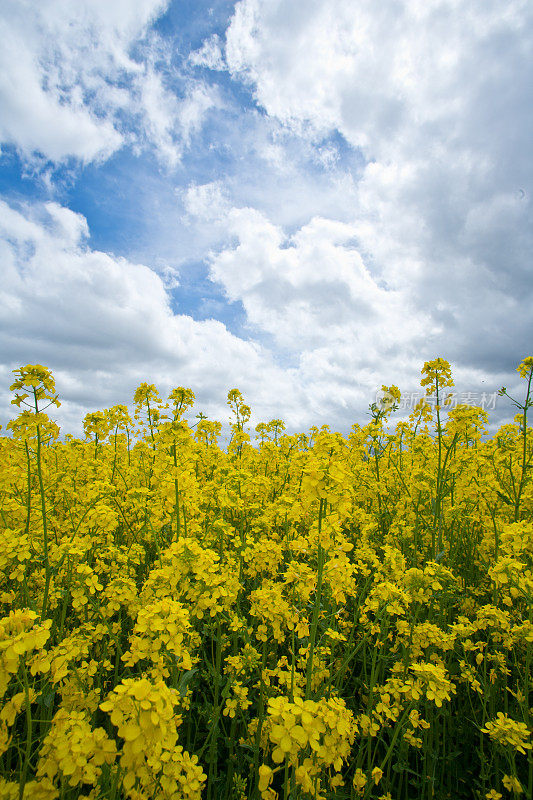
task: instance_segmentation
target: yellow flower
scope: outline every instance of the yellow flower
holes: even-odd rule
[[[488,734],[490,738],[502,745],[509,745],[519,752],[525,754],[526,750],[531,750],[533,746],[529,740],[531,737],[530,731],[525,723],[514,720],[502,712],[497,712],[496,719],[492,721],[487,722],[485,727],[480,730]]]
[[[20,406],[27,396],[33,395],[37,401],[46,400],[55,405],[60,406],[57,395],[55,393],[55,382],[51,370],[41,365],[27,365],[13,371],[16,377],[15,381],[10,387],[11,392],[27,388],[30,390],[29,394],[18,395],[12,403]]]
[[[173,800],[179,791],[191,800],[200,800],[202,787],[206,777],[198,763],[198,756],[192,756],[178,744],[177,726],[181,723],[181,717],[174,712],[179,700],[179,693],[169,688],[161,681],[152,684],[145,678],[137,680],[126,679],[110,693],[107,700],[100,705],[101,710],[109,713],[112,724],[117,726],[118,734],[124,741],[120,759],[120,766],[124,773],[123,787],[127,795],[133,799],[137,796],[134,791],[136,785],[144,792],[150,791],[154,783],[159,781],[162,789],[161,800]]]
[[[421,372],[425,376],[421,381],[421,386],[426,388],[426,393],[431,394],[445,387],[454,385],[451,373],[451,368],[449,362],[441,358],[437,358],[432,361],[425,362]]]
[[[528,378],[533,371],[533,356],[529,356],[522,361],[517,368],[517,370],[522,378]]]
[[[116,756],[116,743],[109,739],[103,728],[92,729],[85,713],[60,709],[56,714],[52,722],[52,726],[43,743],[37,768],[37,776],[40,780],[45,777],[55,783],[63,780],[73,787],[83,784],[95,785],[102,771],[100,767],[104,764],[112,765]]]
[[[265,792],[269,787],[272,780],[274,774],[272,769],[266,765],[262,764],[259,768],[259,783],[258,787],[260,792]]]
[[[383,771],[380,768],[376,767],[372,769],[372,779],[375,785],[376,785],[380,782],[383,775]]]
[[[353,786],[358,794],[362,794],[365,787],[367,783],[367,778],[364,772],[359,768],[357,768],[354,775],[353,782]]]
[[[504,775],[502,782],[504,786],[507,790],[516,794],[522,794],[523,790],[522,786],[518,779],[514,776]]]

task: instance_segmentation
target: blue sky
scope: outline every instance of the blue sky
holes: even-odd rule
[[[127,401],[140,380],[154,381],[164,393],[176,385],[190,385],[206,413],[224,420],[226,391],[238,385],[254,410],[253,422],[283,416],[292,430],[326,422],[344,432],[364,415],[381,383],[396,383],[408,393],[417,389],[422,361],[440,355],[454,363],[458,393],[482,394],[517,385],[515,365],[532,350],[532,157],[533,12],[524,0],[469,2],[465,0],[387,0],[378,6],[369,0],[254,0],[212,2],[68,0],[6,0],[0,13],[0,31],[6,44],[0,57],[0,259],[2,270],[0,397],[4,424],[9,416],[10,371],[22,363],[43,362],[53,369],[63,401],[59,422],[74,431],[87,410]],[[499,398],[494,416],[501,419],[510,413]]]

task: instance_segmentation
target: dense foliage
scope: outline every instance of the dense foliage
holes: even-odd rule
[[[257,426],[253,445],[246,428],[251,412],[236,389],[227,396],[233,414],[229,446],[219,448],[220,424],[203,418],[190,425],[193,391],[179,387],[163,403],[154,385],[142,384],[135,393],[133,420],[125,405],[86,415],[84,441],[60,434],[45,410],[59,403],[49,369],[29,365],[16,371],[14,403],[23,409],[0,442],[0,698],[0,798],[36,800],[99,798],[138,800],[378,798],[391,800],[533,796],[531,680],[533,559],[533,430],[527,426],[533,371],[531,356],[518,367],[527,387],[515,420],[487,439],[485,411],[464,405],[446,409],[445,394],[452,381],[449,364],[441,359],[424,364],[422,386],[437,404],[422,401],[392,432],[387,425],[401,395],[390,386],[364,426],[355,425],[347,437],[314,427],[308,435],[286,435],[280,419]]]

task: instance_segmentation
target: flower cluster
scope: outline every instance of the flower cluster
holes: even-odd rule
[[[92,729],[89,721],[85,713],[72,710],[68,712],[61,708],[53,718],[51,729],[44,740],[37,768],[37,781],[42,784],[41,790],[52,785],[58,789],[64,784],[74,788],[84,784],[95,785],[102,771],[102,764],[112,765],[116,757],[116,746],[114,741],[109,738],[103,728]],[[54,796],[59,796],[56,790]]]
[[[124,654],[123,659],[126,665],[132,666],[142,659],[149,659],[162,670],[171,662],[179,669],[190,670],[193,664],[191,652],[197,645],[199,641],[198,635],[192,630],[187,610],[180,602],[170,599],[165,599],[150,604],[140,609],[130,642],[131,646],[130,651]]]
[[[179,701],[175,693],[162,681],[153,684],[145,679],[124,679],[99,707],[110,715],[111,722],[117,727],[117,734],[124,742],[120,755],[120,766],[123,771],[122,785],[127,797],[137,800],[199,800],[206,777],[198,763],[198,756],[192,756],[178,744],[177,724],[182,720],[175,714],[175,707]]]
[[[508,745],[518,752],[525,754],[526,750],[531,750],[533,746],[530,741],[531,737],[531,732],[525,723],[514,720],[502,712],[498,712],[495,719],[486,723],[485,727],[480,730],[486,733],[495,741],[504,746]]]
[[[286,761],[292,766],[296,783],[304,793],[313,796],[313,791],[318,791],[320,784],[320,776],[325,768],[329,768],[338,774],[349,756],[355,733],[352,713],[347,709],[343,700],[336,698],[318,701],[307,700],[297,697],[292,702],[284,696],[269,699],[268,706],[269,739],[273,746],[272,759],[275,764],[280,764]],[[263,765],[262,782],[265,792],[269,783],[266,779],[274,773],[267,765]],[[333,778],[333,786],[341,785],[337,779]]]
[[[11,611],[8,617],[0,618],[0,698],[5,695],[11,677],[17,673],[20,659],[35,650],[40,650],[48,640],[50,635],[51,620],[46,620],[41,624],[35,625],[38,616],[34,611],[26,610]]]

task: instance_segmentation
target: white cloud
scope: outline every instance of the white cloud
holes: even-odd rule
[[[64,404],[58,416],[66,431],[79,431],[79,423],[86,411],[129,400],[141,379],[156,383],[164,393],[175,385],[190,385],[198,396],[197,406],[214,418],[226,420],[225,394],[230,387],[238,385],[253,408],[255,422],[282,416],[293,430],[327,422],[344,431],[356,420],[361,420],[380,383],[398,382],[403,388],[416,389],[421,361],[436,354],[433,344],[443,330],[413,307],[407,291],[386,289],[365,263],[354,242],[354,226],[322,218],[313,219],[290,236],[254,209],[230,207],[217,186],[208,186],[189,190],[189,210],[225,219],[230,243],[211,255],[211,278],[222,286],[227,298],[242,302],[254,341],[241,339],[216,320],[199,321],[172,311],[168,283],[146,266],[91,249],[86,218],[54,203],[17,209],[0,201],[0,259],[4,268],[0,299],[0,329],[3,341],[2,387],[9,385],[9,370],[25,363],[44,363],[53,369]],[[496,373],[481,370],[463,386],[476,389],[478,379],[493,380]],[[5,389],[0,400],[5,421],[11,414]]]
[[[143,109],[143,126],[147,141],[154,145],[161,160],[171,168],[176,166],[181,160],[184,148],[188,147],[194,134],[200,130],[207,112],[219,104],[216,89],[199,83],[189,86],[184,97],[180,98],[165,88],[162,75],[157,72],[149,65],[137,80],[141,105]]]
[[[142,380],[156,383],[163,392],[178,384],[191,386],[198,396],[198,406],[212,417],[227,420],[226,390],[238,385],[253,408],[255,422],[282,416],[291,428],[301,430],[313,423],[331,422],[344,429],[363,414],[380,383],[398,374],[415,379],[420,363],[406,354],[420,335],[421,319],[410,319],[401,297],[383,291],[370,276],[353,244],[350,226],[317,217],[288,240],[281,230],[253,209],[227,209],[229,232],[236,244],[212,256],[212,279],[222,284],[227,296],[241,299],[257,341],[238,338],[217,320],[198,321],[172,311],[168,287],[162,278],[149,268],[90,248],[86,218],[54,203],[17,209],[0,201],[0,257],[5,270],[0,295],[0,329],[3,340],[3,387],[9,384],[9,370],[25,363],[43,363],[53,369],[64,404],[57,417],[67,430],[79,430],[79,421],[88,410],[130,400],[134,387]],[[3,423],[10,414],[6,391],[2,395]],[[319,274],[315,265],[326,262],[329,268]],[[391,361],[383,372],[383,356]],[[208,202],[204,197],[204,212],[209,213]],[[220,199],[212,186],[215,205]]]
[[[212,36],[205,40],[199,49],[190,53],[189,58],[190,63],[194,66],[202,66],[212,70],[222,70],[226,68],[226,63],[223,54],[220,38],[217,34],[213,34]]]
[[[72,156],[84,163],[105,159],[125,144],[146,142],[154,148],[161,161],[173,168],[180,159],[183,148],[189,144],[191,136],[201,126],[205,113],[217,103],[215,93],[199,83],[172,72],[166,63],[169,57],[161,38],[152,33],[147,39],[150,25],[167,7],[169,0],[153,0],[106,2],[99,0],[42,0],[37,4],[24,0],[6,0],[0,18],[0,34],[3,44],[0,50],[0,141],[13,145],[27,158],[38,155],[57,163]],[[166,77],[166,73],[181,88],[178,97]],[[133,48],[141,46],[135,59],[132,55]]]
[[[224,191],[222,181],[215,181],[210,183],[201,185],[193,184],[188,187],[184,195],[184,205],[187,212],[191,216],[210,221],[214,220],[221,221],[230,207],[229,201]]]
[[[227,31],[225,55],[231,74],[247,83],[267,115],[312,143],[337,130],[367,161],[355,188],[350,221],[361,257],[384,287],[402,294],[420,320],[429,317],[427,344],[464,365],[503,370],[525,354],[532,339],[530,257],[533,244],[533,158],[529,140],[533,117],[529,86],[533,81],[533,7],[524,0],[512,0],[504,6],[496,0],[473,4],[465,0],[384,2],[335,0],[241,0]]]
[[[192,136],[201,129],[207,112],[222,105],[215,88],[202,84],[198,83],[191,87],[186,96],[181,103],[179,116],[180,126],[184,143],[189,146]]]
[[[2,108],[0,119],[0,138],[4,143],[15,144],[20,150],[29,155],[37,151],[53,161],[59,161],[68,156],[73,156],[83,161],[90,161],[108,156],[122,144],[122,137],[109,120],[99,119],[86,108],[74,92],[66,103],[58,91],[45,90],[42,85],[42,75],[35,58],[24,43],[21,36],[2,23],[0,30],[3,45],[0,51],[0,101]]]
[[[282,353],[291,365],[290,371],[302,388],[310,411],[301,418],[309,419],[309,412],[319,416],[328,412],[344,425],[356,413],[360,416],[368,405],[374,389],[386,379],[408,380],[416,384],[426,337],[440,331],[427,314],[415,313],[406,291],[385,289],[367,267],[355,241],[356,226],[317,216],[289,236],[257,209],[222,206],[218,186],[208,185],[189,189],[189,212],[222,222],[229,243],[211,254],[210,278],[222,286],[228,300],[242,303],[251,332],[269,343],[274,352]]]
[[[0,298],[0,328],[3,336],[4,387],[9,384],[9,370],[25,363],[43,363],[53,369],[64,404],[57,414],[68,430],[79,429],[79,421],[87,410],[130,400],[135,386],[143,380],[156,383],[164,392],[176,385],[190,385],[198,395],[198,407],[224,422],[227,418],[225,395],[236,384],[250,400],[259,419],[279,415],[280,396],[294,418],[300,403],[299,390],[290,375],[277,367],[262,346],[234,336],[217,320],[195,321],[189,316],[172,313],[169,296],[161,278],[148,267],[90,249],[86,242],[88,230],[84,217],[55,204],[18,210],[0,201],[0,258],[4,267]],[[4,389],[4,419],[11,414]]]
[[[425,280],[422,264],[418,267],[423,276],[415,283],[413,259],[405,265],[410,279],[400,275],[395,288],[387,284],[358,244],[358,226],[316,216],[289,236],[257,209],[230,207],[219,185],[192,186],[188,194],[188,211],[224,228],[227,243],[213,251],[210,258],[210,278],[221,285],[229,301],[242,303],[250,332],[280,357],[305,398],[298,418],[300,427],[318,421],[327,421],[344,430],[356,419],[361,420],[381,383],[396,383],[409,392],[419,390],[420,370],[424,361],[439,355],[452,361],[459,392],[469,392],[480,400],[482,391],[495,392],[502,383],[517,385],[513,367],[525,352],[519,351],[513,363],[514,332],[527,344],[527,330],[530,326],[529,303],[521,308],[485,275],[481,267],[466,262],[456,265],[457,296],[452,289],[437,302],[425,305],[419,296]],[[492,324],[503,325],[487,356],[487,338],[493,335]],[[476,297],[472,296],[470,282],[475,274],[480,281]],[[504,318],[513,319],[514,330],[504,331]],[[427,297],[437,287],[425,286]]]
[[[474,4],[461,0],[439,0],[430,4],[417,0],[389,0],[378,5],[369,0],[311,0],[240,0],[226,35],[226,57],[230,71],[252,84],[256,98],[269,114],[289,124],[310,123],[320,130],[338,128],[354,145],[364,147],[369,158],[382,158],[398,147],[398,136],[408,130],[416,135],[401,140],[402,146],[415,154],[425,142],[426,152],[439,140],[458,132],[456,128],[476,121],[477,108],[470,110],[468,101],[481,91],[510,78],[509,71],[526,57],[531,40],[531,11],[524,0],[511,0],[504,9],[497,0]],[[517,43],[516,52],[497,52],[497,48]]]

